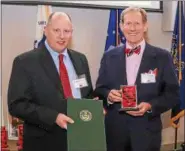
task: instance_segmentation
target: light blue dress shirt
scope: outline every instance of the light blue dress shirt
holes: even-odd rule
[[[81,92],[79,88],[75,88],[73,83],[71,82],[73,81],[77,79],[78,79],[78,77],[75,71],[74,67],[70,58],[67,52],[67,49],[65,49],[62,54],[64,55],[63,59],[65,65],[68,73],[70,84],[72,91],[73,97],[76,98],[81,98]],[[47,41],[45,41],[45,45],[47,49],[51,55],[57,69],[57,70],[59,74],[59,53],[55,51],[48,45]]]

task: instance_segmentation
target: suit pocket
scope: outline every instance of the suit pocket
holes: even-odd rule
[[[141,83],[140,88],[143,89],[141,88],[145,89],[149,90],[147,89],[152,90],[156,90],[157,88],[157,83]]]
[[[31,136],[40,137],[44,136],[47,132],[45,129],[40,126],[29,124],[24,124],[24,135],[27,136]]]
[[[150,100],[155,97],[158,96],[158,91],[159,91],[157,83],[149,83],[145,84],[142,84],[138,86],[138,94],[140,94],[141,95],[143,99],[148,100]]]

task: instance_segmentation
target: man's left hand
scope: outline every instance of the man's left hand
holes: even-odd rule
[[[127,113],[133,116],[143,116],[147,111],[151,110],[151,105],[150,104],[145,102],[142,102],[138,105],[139,111],[127,111]]]
[[[99,99],[99,97],[95,97],[92,99],[98,101]]]

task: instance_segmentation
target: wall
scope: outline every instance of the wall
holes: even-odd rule
[[[2,71],[2,83],[3,89],[2,91],[5,121],[4,121],[7,126],[7,119],[6,121],[7,113],[7,106],[6,108],[8,82],[11,70],[13,60],[15,56],[21,53],[29,50],[33,48],[33,43],[35,36],[35,31],[37,8],[36,6],[29,6],[3,5],[2,8]],[[88,59],[92,78],[93,85],[94,85],[98,74],[99,64],[104,51],[106,37],[108,24],[109,14],[109,10],[91,9],[65,8],[59,7],[53,7],[53,11],[64,11],[70,14],[74,25],[73,48],[81,52],[85,53]],[[163,32],[161,24],[162,24],[162,13],[148,13],[149,25],[149,35],[151,43],[157,46],[159,46],[170,50],[171,40],[171,32]],[[173,129],[168,127],[170,123],[166,122],[168,126],[163,131],[163,143],[173,143],[174,135]],[[166,116],[165,121],[169,121],[169,115],[167,114],[163,116]],[[179,135],[178,140],[184,140],[183,136]],[[183,133],[183,128],[181,128],[179,132]]]

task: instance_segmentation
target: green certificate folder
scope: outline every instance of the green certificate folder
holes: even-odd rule
[[[67,131],[68,151],[106,151],[106,140],[105,135],[104,122],[103,107],[102,102],[89,99],[68,99],[67,102],[67,115],[73,119],[74,120],[74,124],[68,124]]]

